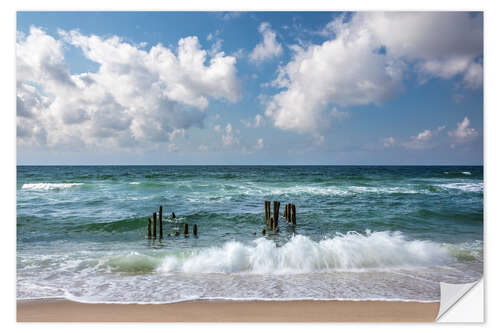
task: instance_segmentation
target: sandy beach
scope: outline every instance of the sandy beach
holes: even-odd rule
[[[168,304],[91,304],[74,302],[66,300],[33,300],[33,301],[17,301],[17,322],[24,322],[433,322],[439,310],[439,302],[428,303],[410,302],[374,301],[193,301]]]

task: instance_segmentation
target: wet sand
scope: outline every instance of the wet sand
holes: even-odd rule
[[[65,300],[31,300],[17,302],[17,322],[24,322],[431,322],[435,320],[439,310],[439,303],[402,302],[384,301],[212,301],[192,301],[167,304],[95,304],[81,303]]]

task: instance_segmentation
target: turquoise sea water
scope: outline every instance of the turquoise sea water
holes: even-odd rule
[[[17,299],[64,297],[85,302],[162,303],[193,299],[362,299],[433,301],[439,299],[439,282],[462,283],[475,281],[483,275],[483,168],[474,166],[412,167],[342,166],[18,166],[17,172]],[[263,237],[265,200],[281,201],[280,216],[286,203],[293,202],[297,209],[297,226],[293,228],[280,218],[278,233],[269,232]],[[161,241],[147,240],[147,218],[163,204],[165,238]],[[199,237],[174,236],[175,231],[181,231],[184,223],[198,226]],[[178,216],[175,220],[169,218],[172,211]]]

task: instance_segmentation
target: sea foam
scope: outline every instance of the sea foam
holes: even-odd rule
[[[69,188],[75,186],[83,185],[83,183],[29,183],[27,184],[23,184],[22,189],[25,190],[47,190],[64,189]]]
[[[437,185],[440,187],[445,189],[458,190],[464,191],[467,192],[482,192],[484,187],[483,183],[449,183],[447,184],[443,184]]]
[[[444,247],[437,243],[424,240],[408,240],[402,233],[385,231],[381,232],[368,232],[364,234],[353,232],[342,234],[316,242],[305,236],[299,235],[294,237],[280,248],[273,241],[263,238],[259,238],[249,245],[234,241],[227,242],[222,247],[213,247],[200,251],[193,251],[189,256],[166,256],[157,271],[161,273],[179,272],[192,273],[244,273],[267,274],[281,274],[373,269],[409,268],[414,267],[442,265],[453,259],[450,252]]]

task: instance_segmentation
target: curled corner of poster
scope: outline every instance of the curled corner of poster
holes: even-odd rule
[[[440,307],[438,315],[436,319],[437,322],[460,323],[468,322],[471,323],[480,323],[484,322],[484,285],[483,278],[475,282],[464,284],[458,284],[440,283],[441,296],[440,301]]]

